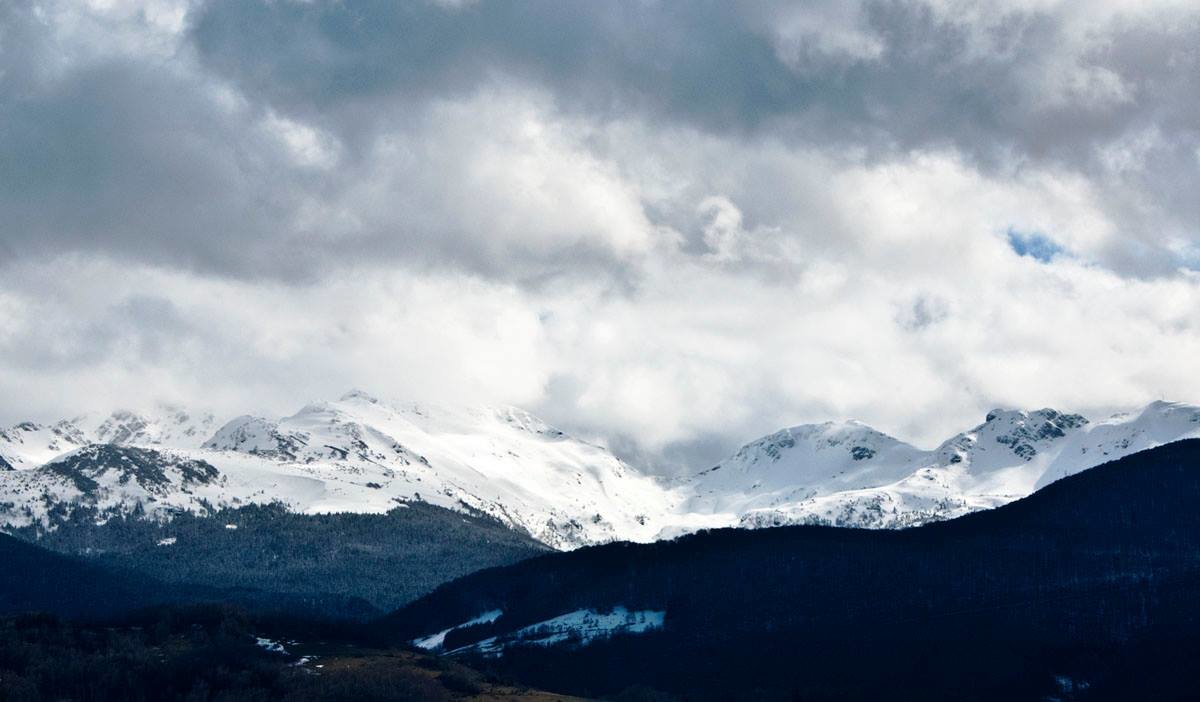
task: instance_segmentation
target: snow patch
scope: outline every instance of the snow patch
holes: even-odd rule
[[[276,653],[284,655],[288,654],[282,643],[263,637],[254,637],[256,640],[256,644],[267,652]]]
[[[552,646],[562,644],[582,646],[620,634],[640,634],[664,628],[665,611],[645,610],[631,611],[621,605],[606,613],[590,609],[578,610],[522,628],[511,633],[486,639],[450,652],[454,654],[471,651],[490,656],[501,656],[505,648],[516,645],[539,646]]]
[[[415,639],[410,642],[415,646],[427,650],[439,649],[443,646],[446,635],[452,631],[470,626],[494,622],[502,615],[502,610],[491,610],[469,620],[426,637]]]

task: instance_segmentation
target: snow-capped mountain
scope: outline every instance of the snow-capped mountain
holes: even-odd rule
[[[1055,480],[1135,452],[1181,439],[1200,437],[1200,407],[1157,401],[1138,413],[1119,415],[1093,424],[1082,416],[1045,409],[1032,412],[997,410],[988,413],[983,423],[951,438],[931,451],[923,451],[856,422],[802,426],[784,430],[746,445],[727,460],[683,483],[685,491],[694,496],[685,503],[694,521],[704,514],[708,523],[751,527],[803,523],[866,527],[896,527],[955,517],[972,511],[994,507],[1025,496]]]
[[[72,423],[65,421],[52,425],[46,425],[29,422],[25,422],[0,431],[0,470],[10,470],[31,468],[36,467],[65,453],[78,448],[89,443],[88,438]]]
[[[92,444],[163,446],[174,448],[195,448],[211,436],[216,427],[216,418],[210,413],[194,414],[177,407],[161,405],[143,413],[119,410],[108,415],[86,414],[50,425],[25,422],[0,431],[0,471],[6,465],[15,469],[34,468],[76,449]]]
[[[39,524],[48,528],[77,511],[101,520],[118,513],[168,519],[179,510],[203,513],[224,507],[276,503],[301,513],[356,512],[383,513],[411,501],[483,512],[558,549],[621,539],[647,542],[703,528],[811,523],[877,528],[915,525],[1006,504],[1060,478],[1140,450],[1200,434],[1200,407],[1158,402],[1138,412],[1094,422],[1054,410],[989,412],[982,423],[926,451],[853,421],[791,427],[746,444],[726,460],[687,479],[668,482],[638,472],[600,446],[578,440],[517,408],[449,408],[388,403],[356,390],[334,401],[314,403],[281,420],[241,415],[219,426],[212,415],[165,407],[146,413],[118,412],[43,425],[24,423],[0,432],[0,528]]]
[[[10,430],[22,452],[4,451],[21,459],[0,483],[0,521],[11,526],[47,521],[50,504],[61,514],[79,508],[96,510],[99,515],[140,511],[162,519],[179,509],[200,512],[213,508],[279,502],[298,512],[385,512],[413,499],[445,507],[480,511],[561,549],[622,538],[648,541],[663,527],[664,491],[655,480],[632,470],[603,448],[571,437],[516,408],[451,409],[388,404],[361,392],[352,392],[335,401],[310,404],[292,416],[277,420],[245,416],[226,422],[206,440],[195,440],[208,415],[196,422],[179,413],[151,420],[123,411],[85,431],[70,421],[48,428]],[[148,456],[170,466],[210,466],[200,481],[190,472],[168,469],[147,481],[145,471],[129,471],[129,463]],[[91,444],[109,441],[122,450],[97,452]],[[132,449],[148,451],[131,458]]]
[[[51,511],[60,516],[67,516],[77,508],[93,508],[99,516],[115,511],[128,514],[140,508],[151,512],[172,508],[185,508],[199,495],[214,495],[213,487],[222,477],[215,467],[205,461],[155,449],[109,444],[90,444],[37,468],[11,472],[3,482],[5,499],[14,502],[6,511],[6,522],[11,526],[46,519]]]
[[[920,466],[925,453],[916,448],[855,421],[798,426],[782,430],[745,445],[723,462],[703,472],[690,482],[691,496],[684,508],[689,512],[712,513],[724,512],[741,513],[751,510],[796,502],[821,495],[873,484],[886,484],[907,476]]]
[[[174,448],[196,448],[210,437],[218,426],[215,416],[209,412],[192,413],[184,409],[168,405],[160,405],[153,413],[143,414],[127,411],[117,411],[105,417],[87,415],[75,419],[70,422],[80,428],[86,436],[96,443],[166,446]]]
[[[1153,403],[1140,412],[1121,414],[1091,424],[1086,431],[1074,434],[1065,441],[1055,457],[1033,486],[1035,490],[1055,481],[1102,463],[1133,453],[1182,439],[1200,437],[1200,407],[1160,401]]]

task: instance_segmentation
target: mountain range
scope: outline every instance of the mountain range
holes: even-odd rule
[[[488,517],[559,550],[618,540],[647,542],[708,528],[815,524],[872,528],[905,527],[946,519],[1011,502],[1063,477],[1144,449],[1200,435],[1200,407],[1158,401],[1139,411],[1097,420],[1049,409],[1033,411],[994,410],[979,424],[926,451],[852,420],[789,427],[744,445],[719,464],[670,481],[630,467],[601,445],[573,437],[525,411],[510,407],[453,408],[386,402],[358,390],[333,401],[314,403],[280,420],[244,415],[219,424],[213,414],[166,407],[147,413],[119,411],[106,416],[84,416],[47,425],[27,422],[0,431],[0,528],[48,532],[61,522],[87,514],[97,522],[132,516],[165,523],[182,513],[201,515],[253,505],[277,505],[297,514],[382,514],[413,501]]]
[[[21,684],[31,700],[63,688],[63,698],[127,697],[137,690],[155,689],[158,696],[184,699],[200,680],[226,690],[225,699],[290,699],[293,685],[329,687],[351,669],[370,676],[347,689],[323,692],[317,699],[456,699],[478,693],[483,683],[506,685],[505,700],[530,686],[591,698],[636,700],[801,699],[906,699],[1071,700],[1196,699],[1197,687],[1189,667],[1200,647],[1200,605],[1194,595],[1200,570],[1200,440],[1183,440],[1136,453],[1063,479],[1008,505],[914,528],[867,530],[804,524],[764,529],[717,529],[647,544],[620,542],[537,555],[459,576],[387,615],[330,622],[338,599],[160,581],[140,570],[101,565],[0,536],[0,637],[6,685]],[[421,687],[401,692],[392,673],[411,664],[418,679],[437,679],[451,692],[433,697]],[[429,504],[407,509],[458,514]],[[211,675],[223,668],[247,673]]]
[[[1196,584],[1200,568],[1200,438],[1200,411],[1185,405],[1156,403],[1136,413],[1095,421],[1050,410],[990,412],[982,424],[926,452],[854,422],[796,427],[751,443],[717,466],[675,482],[643,476],[603,451],[513,410],[407,410],[356,393],[278,421],[237,417],[203,438],[182,412],[128,421],[26,425],[5,432],[3,484],[15,495],[39,494],[41,499],[0,505],[12,520],[0,536],[0,600],[0,660],[33,699],[51,690],[85,691],[100,679],[113,696],[166,686],[160,666],[169,651],[176,697],[213,684],[235,699],[291,698],[293,686],[341,689],[339,699],[433,698],[424,685],[436,679],[444,699],[476,693],[489,683],[616,699],[1195,699],[1189,666],[1200,647]],[[459,480],[506,463],[496,452],[515,443],[530,456],[598,457],[613,470],[591,478],[652,487],[671,500],[650,528],[694,530],[678,537],[549,547],[511,520],[459,500],[406,492],[454,469]],[[547,473],[562,477],[594,464],[540,462],[506,485],[470,484],[526,496]],[[353,500],[385,489],[362,484],[390,477],[393,502],[359,508]],[[396,666],[403,662],[423,686],[397,693]],[[95,443],[95,429],[103,426],[138,443]],[[33,610],[71,618],[71,624],[27,614]],[[348,670],[360,671],[368,680],[343,681]],[[545,511],[570,503],[547,500]],[[726,528],[695,528],[723,520]]]

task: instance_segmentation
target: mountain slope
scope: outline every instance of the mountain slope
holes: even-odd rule
[[[126,410],[117,410],[108,415],[86,414],[50,425],[25,422],[0,431],[0,466],[6,464],[15,469],[34,468],[88,444],[106,444],[180,448],[196,448],[211,436],[216,427],[216,418],[210,413],[193,414],[183,409],[167,405],[160,405],[147,412],[139,413]]]
[[[80,430],[69,422],[64,421],[51,426],[28,422],[21,423],[7,429],[0,430],[0,466],[6,466],[10,469],[33,468],[75,449],[90,443]]]
[[[653,479],[636,473],[602,448],[573,438],[516,408],[463,409],[405,406],[383,402],[358,391],[336,401],[309,405],[296,414],[276,422],[244,417],[225,425],[204,447],[224,454],[215,461],[238,455],[264,456],[296,466],[311,467],[335,462],[343,474],[353,473],[361,483],[374,483],[384,505],[393,498],[419,499],[450,508],[462,504],[491,515],[555,547],[563,548],[621,538],[648,539],[663,525],[657,522],[664,506],[663,491]],[[306,500],[305,511],[358,511],[374,497],[347,479],[318,498]]]
[[[382,626],[398,639],[416,640],[443,632],[444,649],[523,681],[590,695],[610,694],[632,685],[645,685],[696,698],[729,698],[759,688],[764,697],[843,698],[906,692],[908,696],[1032,698],[1061,694],[1059,678],[1103,692],[1119,689],[1125,681],[1113,673],[1166,647],[1184,658],[1199,652],[1200,526],[1200,441],[1188,440],[1141,452],[1064,479],[1027,498],[997,509],[910,530],[878,531],[802,526],[752,531],[721,530],[648,545],[614,544],[547,556],[462,578],[389,617]],[[1190,678],[1156,680],[1174,695],[1192,691]],[[465,625],[483,612],[494,612],[487,622]]]

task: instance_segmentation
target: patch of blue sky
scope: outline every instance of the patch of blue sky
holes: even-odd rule
[[[1196,243],[1181,247],[1177,252],[1177,257],[1179,262],[1182,267],[1191,271],[1200,272],[1200,243]]]
[[[1032,258],[1042,263],[1046,263],[1067,252],[1063,247],[1048,236],[1040,232],[1032,232],[1026,233],[1010,228],[1007,232],[1008,244],[1013,251],[1020,256]]]

